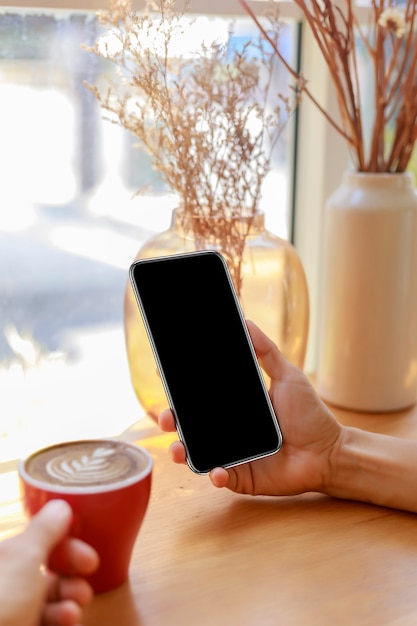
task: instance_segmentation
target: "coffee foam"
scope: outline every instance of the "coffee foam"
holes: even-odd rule
[[[52,488],[76,488],[81,490],[98,487],[111,488],[124,482],[128,484],[137,480],[141,473],[146,474],[151,462],[139,447],[114,440],[86,440],[66,443],[44,449],[30,456],[24,463],[25,472],[34,480],[50,484]]]

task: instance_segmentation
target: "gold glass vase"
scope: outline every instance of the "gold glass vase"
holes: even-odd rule
[[[299,367],[303,368],[308,337],[309,317],[309,300],[307,284],[303,268],[295,248],[288,242],[265,230],[263,213],[254,216],[229,218],[235,222],[229,232],[243,233],[242,247],[231,245],[228,236],[224,238],[224,226],[229,233],[228,224],[220,226],[219,218],[205,218],[205,223],[185,232],[180,211],[174,211],[170,229],[150,239],[139,251],[135,259],[163,256],[205,248],[216,249],[224,255],[232,275],[245,316],[261,327],[276,343],[287,358]],[[130,283],[126,285],[124,308],[124,327],[129,368],[134,390],[141,405],[153,418],[168,405],[161,381],[157,374],[155,361]],[[216,224],[210,224],[210,220],[217,220]],[[169,305],[167,301],[167,315],[169,315]]]

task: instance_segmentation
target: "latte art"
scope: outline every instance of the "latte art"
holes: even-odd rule
[[[79,458],[68,457],[68,453],[60,457],[51,459],[45,466],[46,473],[53,478],[65,483],[71,482],[73,484],[88,484],[100,482],[111,482],[125,476],[129,471],[131,464],[128,458],[120,455],[116,455],[116,451],[103,448],[96,448],[90,454],[86,454],[81,451]]]
[[[127,481],[141,473],[146,467],[148,462],[141,452],[131,445],[126,445],[122,442],[113,440],[92,441],[87,440],[59,445],[47,448],[29,458],[26,463],[25,468],[28,474],[34,479],[57,486],[79,488],[93,486],[110,485]]]

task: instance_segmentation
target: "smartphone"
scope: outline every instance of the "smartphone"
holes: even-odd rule
[[[192,470],[200,474],[208,473],[214,466],[229,467],[276,453],[282,445],[282,437],[277,417],[272,406],[225,259],[217,251],[205,250],[135,261],[130,268],[129,275],[151,344],[170,407],[173,412],[179,437],[185,446],[187,462]]]

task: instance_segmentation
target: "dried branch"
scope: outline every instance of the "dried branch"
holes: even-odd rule
[[[407,0],[403,8],[396,6],[394,0],[372,0],[370,10],[371,19],[366,29],[359,25],[354,10],[354,0],[345,0],[341,3],[328,0],[295,0],[319,48],[331,77],[337,100],[341,123],[332,116],[314,97],[306,86],[303,91],[347,142],[358,171],[387,172],[400,172],[406,169],[413,152],[416,139],[417,115],[417,41],[415,29],[417,0]],[[365,121],[358,74],[359,48],[362,44],[372,65],[374,84],[374,106],[368,146],[366,142]],[[267,34],[245,0],[238,1],[258,26],[262,35],[267,38]],[[284,61],[284,65],[292,77],[302,79],[300,75]],[[282,56],[275,50],[278,59],[283,62]]]
[[[109,0],[108,10],[98,13],[104,33],[88,51],[105,59],[117,68],[116,79],[104,88],[94,85],[87,85],[112,120],[127,129],[139,140],[139,144],[150,156],[154,167],[168,185],[179,197],[182,223],[186,233],[191,233],[203,248],[213,244],[218,237],[223,251],[232,260],[235,267],[235,282],[239,290],[240,280],[239,267],[244,244],[251,224],[249,219],[245,228],[232,226],[233,218],[253,218],[257,213],[264,179],[270,168],[274,146],[285,124],[297,106],[303,83],[297,79],[292,99],[272,91],[280,24],[277,14],[271,15],[267,21],[268,40],[261,36],[238,48],[233,44],[233,30],[230,29],[227,41],[204,44],[187,56],[178,52],[185,28],[185,13],[176,13],[174,0],[161,0],[149,3],[145,12],[137,13],[132,10],[130,0]]]

